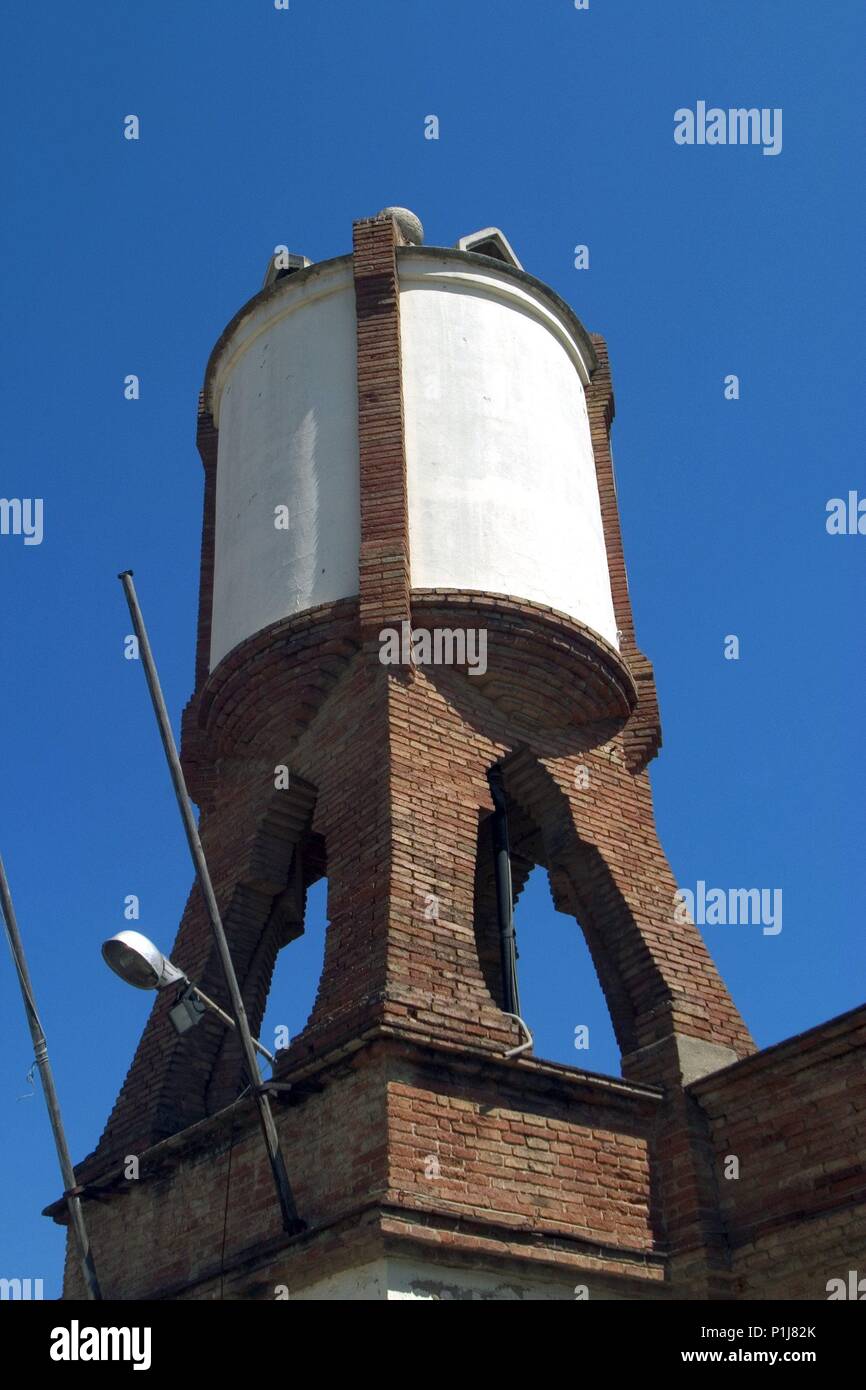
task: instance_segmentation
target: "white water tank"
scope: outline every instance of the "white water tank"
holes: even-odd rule
[[[455,254],[406,251],[400,255],[400,303],[412,587],[447,587],[505,594],[547,605],[582,621],[615,645],[616,629],[584,388],[590,374],[586,348],[557,302],[526,277]]]
[[[581,621],[616,645],[616,629],[584,391],[589,375],[589,347],[575,319],[554,295],[516,269],[458,251],[407,246],[398,251],[412,586],[490,592],[547,605]],[[237,316],[214,351],[208,373],[208,403],[219,431],[211,658],[212,669],[234,646],[271,623],[324,602],[357,596],[360,520],[355,307],[351,257],[342,257],[288,276]],[[279,507],[288,507],[288,531],[277,524]]]
[[[237,644],[271,623],[315,605],[357,594],[360,521],[354,284],[350,256],[290,276],[238,318],[221,341],[211,362],[209,402],[218,431],[213,605],[211,635],[211,669]],[[288,507],[288,529],[281,527],[280,507]]]

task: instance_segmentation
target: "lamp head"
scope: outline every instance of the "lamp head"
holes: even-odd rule
[[[102,944],[102,954],[109,967],[125,982],[139,989],[162,989],[187,978],[145,935],[125,929]]]

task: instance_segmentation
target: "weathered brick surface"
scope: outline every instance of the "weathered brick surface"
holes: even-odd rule
[[[512,1226],[539,1234],[559,1235],[616,1249],[622,1258],[653,1249],[648,1139],[657,1103],[625,1088],[606,1098],[601,1082],[558,1094],[549,1082],[546,1094],[528,1068],[513,1081],[461,1075],[451,1078],[408,1062],[405,1080],[392,1081],[389,1087],[389,1183],[405,1206]]]
[[[863,1199],[865,1011],[860,1010],[696,1083],[684,1095],[601,1078],[530,1059],[508,1062],[467,1046],[423,1044],[382,1029],[328,1058],[282,1071],[296,1084],[292,1105],[277,1107],[278,1130],[307,1232],[289,1241],[281,1232],[271,1178],[249,1099],[142,1154],[139,1180],[126,1182],[118,1171],[101,1175],[115,1195],[87,1205],[88,1222],[103,1286],[111,1298],[273,1298],[278,1283],[294,1290],[390,1251],[457,1265],[504,1268],[518,1278],[532,1271],[588,1283],[597,1294],[644,1297],[821,1299],[828,1281],[865,1268],[866,1206]],[[693,1135],[705,1134],[704,1190],[681,1164],[672,1202],[660,1173],[674,1146],[681,1161],[690,1148],[677,1111],[685,1103],[693,1108]],[[702,1215],[716,1226],[688,1244],[683,1219],[709,1191],[717,1195]],[[67,1260],[66,1297],[82,1296],[76,1261]],[[736,1151],[742,1164],[738,1182],[723,1179],[723,1160]]]
[[[358,367],[358,418],[361,520],[360,561],[360,622],[363,635],[374,640],[383,626],[396,625],[409,618],[410,569],[409,564],[407,474],[405,457],[398,275],[395,255],[400,233],[390,217],[356,222],[353,228]]]
[[[866,1008],[860,1008],[691,1085],[690,1093],[705,1116],[735,1294],[744,1298],[826,1298],[826,1282],[856,1269],[866,1277]],[[727,1157],[739,1158],[739,1178],[724,1178]]]
[[[88,1205],[88,1224],[103,1287],[108,1298],[179,1297],[273,1297],[277,1283],[295,1289],[391,1248],[423,1249],[428,1259],[477,1262],[480,1255],[569,1272],[639,1294],[663,1279],[663,1262],[654,1250],[647,1140],[661,1099],[651,1090],[532,1061],[507,1062],[458,1048],[439,1048],[383,1034],[306,1068],[283,1068],[295,1083],[294,1102],[275,1111],[281,1142],[307,1232],[290,1240],[282,1234],[269,1170],[251,1104],[246,1100],[142,1154],[139,1179],[127,1182],[118,1171],[102,1176],[115,1195]],[[77,1266],[68,1262],[66,1297],[81,1293]]]

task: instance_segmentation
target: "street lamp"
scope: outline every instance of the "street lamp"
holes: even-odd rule
[[[169,1017],[178,1034],[183,1035],[199,1022],[206,1008],[212,1009],[228,1027],[236,1028],[236,1021],[201,990],[167,957],[146,937],[137,931],[123,930],[102,944],[102,954],[106,964],[125,982],[139,989],[160,991],[173,985],[183,985],[174,1005],[169,1011]],[[273,1065],[276,1057],[253,1037],[252,1046]]]

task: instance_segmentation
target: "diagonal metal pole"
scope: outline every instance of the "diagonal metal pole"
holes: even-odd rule
[[[305,1224],[298,1216],[267,1094],[263,1089],[246,1012],[193,812],[154,661],[134,586],[132,570],[120,574],[145,672],[148,686],[185,831],[200,887],[204,898],[230,998],[232,1011],[242,1045],[245,1067],[256,1103],[280,1206],[284,1229],[293,1235],[306,1228]]]
[[[0,857],[0,905],[25,1007],[25,1011],[34,1047],[34,1055],[39,1071],[64,1185],[64,1193],[78,1248],[81,1266],[89,1299],[99,1302],[102,1298],[79,1197],[75,1195],[76,1178],[63,1127],[59,1103],[47,1049],[46,1037],[38,1014],[22,941],[3,862]]]

